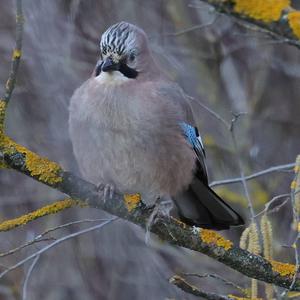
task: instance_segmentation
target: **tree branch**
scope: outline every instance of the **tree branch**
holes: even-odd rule
[[[29,213],[16,218],[7,220],[0,223],[0,232],[4,231],[8,231],[15,228],[26,224],[44,216],[57,213],[61,211],[75,206],[81,205],[84,203],[68,198],[62,200],[54,202],[50,204]],[[1,253],[0,256],[1,258]]]
[[[188,277],[195,277],[203,279],[204,278],[212,278],[220,281],[226,285],[231,287],[232,288],[239,290],[242,294],[247,295],[247,289],[245,289],[232,282],[231,282],[224,278],[216,274],[211,274],[205,273],[207,274],[188,273],[184,273],[181,275]]]
[[[20,61],[22,53],[22,45],[23,23],[22,2],[23,1],[17,0],[16,3],[16,43],[12,56],[11,67],[7,82],[6,81],[4,96],[3,95],[3,100],[7,103],[8,103],[10,99],[15,86],[16,79]]]
[[[96,186],[64,170],[57,164],[46,159],[42,158],[23,147],[16,144],[7,137],[8,145],[0,141],[0,149],[6,164],[12,168],[64,193],[69,195],[71,198],[84,201],[91,207],[99,208],[143,227],[145,227],[148,219],[154,209],[145,206],[139,197],[122,195],[116,194],[112,200],[103,202],[103,192],[99,193]],[[231,241],[225,239],[220,235],[214,231],[197,228],[193,228],[173,218],[158,213],[150,230],[162,239],[176,245],[180,246],[203,253],[249,277],[275,284],[276,285],[287,288],[291,285],[293,276],[295,273],[295,266],[293,265],[276,262],[270,262],[259,256],[253,254],[234,246]],[[300,292],[300,280],[297,279],[293,289]],[[32,163],[32,156],[36,164]]]
[[[300,48],[300,11],[295,10],[289,5],[291,1],[285,0],[274,0],[268,1],[260,0],[256,1],[242,0],[199,0],[209,4],[215,8],[218,12],[235,17],[237,19],[249,24],[254,25],[253,29],[257,28],[265,32],[275,39],[282,41]]]
[[[176,275],[171,278],[170,278],[169,282],[175,285],[187,293],[191,294],[198,297],[201,297],[208,300],[233,300],[235,299],[229,296],[219,295],[214,293],[206,292],[190,284],[184,279],[181,277],[177,275]],[[246,299],[248,298],[244,298],[242,299]]]

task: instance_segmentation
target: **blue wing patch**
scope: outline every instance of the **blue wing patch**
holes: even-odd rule
[[[194,149],[195,149],[196,153],[200,150],[205,158],[205,152],[202,140],[197,128],[190,125],[186,123],[182,122],[180,125],[187,140]]]
[[[186,123],[182,122],[180,125],[182,129],[184,135],[188,143],[192,146],[197,158],[195,173],[196,177],[206,184],[207,186],[208,184],[208,179],[206,166],[205,161],[205,152],[202,140],[196,127],[194,127]]]

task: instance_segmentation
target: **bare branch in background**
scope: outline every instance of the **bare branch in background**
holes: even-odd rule
[[[36,265],[40,257],[40,255],[37,255],[33,260],[26,274],[23,286],[22,293],[22,300],[26,300],[27,299],[27,295],[28,283],[31,276],[32,272]]]
[[[246,181],[275,172],[280,172],[280,171],[284,172],[289,169],[293,169],[291,168],[295,167],[295,163],[288,163],[290,164],[285,164],[271,167],[266,169],[252,174],[244,177],[244,178]],[[236,177],[238,178],[233,178],[229,179],[214,181],[210,183],[210,187],[214,187],[216,186],[230,184],[242,182],[242,178],[240,177]]]
[[[245,176],[243,168],[243,163],[239,152],[238,145],[236,140],[235,131],[235,125],[238,120],[240,116],[244,115],[246,113],[239,113],[235,115],[234,115],[229,129],[230,131],[232,141],[235,153],[237,158],[241,181],[243,186],[245,195],[248,203],[248,206],[251,218],[251,222],[253,222],[255,213],[254,210],[247,184],[246,179],[245,181]]]
[[[12,58],[11,67],[8,79],[5,86],[5,93],[2,99],[3,100],[7,103],[10,99],[15,86],[19,65],[22,53],[22,46],[23,24],[22,2],[21,0],[17,0],[16,3],[16,43],[15,47],[13,51]]]
[[[266,204],[264,209],[260,212],[254,216],[255,218],[259,216],[260,216],[265,213],[268,214],[275,212],[277,212],[280,208],[286,204],[290,196],[290,194],[282,194],[274,197]],[[284,201],[278,205],[273,208],[274,209],[269,210],[271,205],[275,203],[278,200],[282,200],[280,199],[284,199]]]
[[[212,20],[213,21],[208,22],[208,23],[196,25],[173,33],[166,33],[165,36],[179,36],[188,33],[198,30],[200,30],[208,27],[212,25],[217,21],[218,17],[218,15],[215,15]]]
[[[169,279],[170,283],[171,283],[175,285],[179,288],[186,292],[186,293],[191,294],[198,297],[201,297],[208,300],[233,300],[233,298],[213,293],[206,292],[190,284],[185,280],[181,277],[177,275],[176,275]]]
[[[229,129],[230,127],[230,123],[226,121],[226,120],[213,110],[206,105],[200,101],[189,95],[185,95],[189,98],[188,99],[192,101],[196,104],[200,106],[206,110],[208,112],[216,119],[222,123],[225,127]]]
[[[98,218],[100,219],[86,219],[74,221],[59,225],[55,227],[50,228],[39,234],[36,237],[29,241],[19,246],[2,253],[0,253],[0,257],[3,257],[14,254],[19,251],[29,246],[39,242],[43,242],[51,240],[53,240],[53,238],[44,238],[44,236],[49,234],[50,233],[58,230],[61,229],[75,225],[86,223],[97,222],[104,221],[108,221],[108,219]]]
[[[245,293],[245,289],[230,281],[216,274],[205,274],[187,273],[183,273],[182,275],[189,277],[196,277],[201,279],[206,278],[211,278],[216,279],[222,282],[226,285],[234,288],[238,290],[244,294]]]
[[[8,273],[14,270],[23,265],[29,261],[36,258],[37,257],[59,244],[76,237],[87,233],[96,230],[100,229],[114,221],[116,221],[118,218],[115,217],[113,218],[101,223],[85,229],[81,230],[58,239],[52,243],[44,247],[32,254],[0,273],[0,279]]]

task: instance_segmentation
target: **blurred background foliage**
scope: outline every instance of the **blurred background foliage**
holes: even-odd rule
[[[300,150],[300,105],[299,100],[300,50],[281,42],[273,40],[263,33],[248,29],[226,16],[216,14],[211,8],[200,1],[172,0],[157,0],[153,1],[127,0],[64,0],[40,1],[28,0],[23,3],[25,22],[24,29],[23,54],[16,88],[8,110],[7,131],[15,140],[40,154],[60,163],[68,170],[78,172],[68,134],[68,103],[74,89],[91,75],[99,54],[99,39],[103,31],[112,24],[124,20],[142,27],[148,34],[154,55],[169,76],[180,84],[187,93],[196,99],[192,103],[206,149],[210,181],[239,177],[238,156],[242,159],[245,175],[273,166],[293,162]],[[65,243],[40,258],[29,285],[29,299],[189,299],[194,299],[168,283],[168,278],[176,272],[217,273],[246,287],[250,285],[248,279],[202,255],[169,246],[155,239],[147,246],[144,242],[144,232],[134,226],[120,220],[108,227]],[[21,215],[64,196],[55,191],[11,170],[0,170],[0,219],[5,219]],[[103,216],[98,210],[75,208],[55,216],[49,216],[13,231],[0,234],[0,253],[25,242],[49,227],[75,220]],[[263,209],[266,202],[278,194],[289,193],[293,172],[289,171],[274,173],[249,181],[250,195],[257,213]],[[11,51],[14,45],[15,16],[13,1],[0,0],[0,93],[2,93],[9,70]],[[293,250],[281,246],[291,243],[294,237],[291,227],[292,217],[292,207],[288,204],[270,216],[275,234],[275,258],[284,261],[293,262]],[[0,299],[19,299],[21,285],[28,265],[9,274],[0,281]],[[241,183],[216,187],[217,191],[248,218],[247,203]],[[235,152],[229,130],[198,103],[204,103],[230,123],[233,113],[247,112],[235,123],[235,133],[238,143],[238,154]],[[210,290],[225,294],[233,290],[211,279],[194,282]],[[0,260],[1,267],[8,266],[48,242],[42,242],[16,255]],[[225,234],[237,243],[242,229],[236,228]],[[60,235],[66,234],[79,228],[60,230]],[[197,26],[194,30],[185,30]]]

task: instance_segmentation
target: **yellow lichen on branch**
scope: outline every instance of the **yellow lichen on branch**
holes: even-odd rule
[[[218,233],[212,230],[202,229],[201,229],[199,233],[201,239],[204,243],[215,246],[225,248],[223,249],[228,250],[232,248],[233,244],[231,241],[226,239]]]
[[[0,156],[0,169],[7,169],[10,167],[4,162],[3,158],[2,160]]]
[[[287,294],[288,299],[298,299],[296,298],[300,299],[297,297],[300,297],[300,292],[291,291],[290,290]]]
[[[27,168],[30,172],[32,176],[38,177],[39,180],[43,182],[47,182],[51,184],[53,184],[58,183],[62,181],[62,178],[58,175],[61,169],[59,165],[51,161],[46,158],[43,158],[32,152],[28,151],[26,153],[26,166]]]
[[[70,198],[66,198],[66,199],[52,203],[52,204],[45,206],[32,212],[13,219],[7,220],[0,223],[0,231],[7,231],[26,224],[32,221],[50,214],[54,214],[63,210],[82,204],[82,202],[77,200],[74,200]]]
[[[293,181],[291,183],[291,190],[293,206],[294,210],[293,229],[298,231],[299,233],[300,231],[299,219],[300,213],[300,156],[299,154],[296,158],[294,170],[295,173]]]
[[[30,174],[31,176],[36,177],[39,181],[53,185],[62,182],[62,177],[60,176],[61,168],[58,164],[40,156],[30,151],[24,147],[16,143],[6,136],[3,136],[0,142],[0,148],[5,156],[7,154],[22,153],[25,157],[25,165],[26,169]]]
[[[19,49],[14,49],[12,57],[15,61],[15,59],[20,59],[22,54],[22,51]]]
[[[187,224],[183,222],[178,219],[171,216],[169,217],[178,225],[184,229],[186,229],[188,225]]]
[[[235,296],[231,294],[229,294],[228,297],[233,300],[264,300],[261,298],[256,298],[250,297],[252,298],[245,297],[241,297]]]
[[[289,8],[290,4],[290,0],[234,0],[235,5],[234,7],[234,11],[256,20],[262,21],[267,23],[277,21],[279,20],[282,14],[285,9]]]
[[[0,140],[2,139],[4,132],[4,122],[6,109],[7,105],[6,101],[5,101],[2,99],[0,99]]]
[[[282,276],[287,276],[292,277],[295,275],[296,267],[295,265],[291,264],[278,262],[276,261],[270,260],[270,262],[272,266],[273,271],[278,273]]]
[[[141,200],[141,195],[139,194],[125,194],[124,197],[124,201],[127,208],[128,212],[130,212],[136,208],[139,204]]]
[[[300,39],[300,11],[291,11],[293,12],[289,12],[287,18],[288,16],[288,19],[289,25],[292,30],[294,35],[299,39]]]
[[[1,143],[1,142],[4,138],[4,127],[5,115],[7,104],[3,99],[0,99],[0,145]],[[0,169],[5,168],[7,168],[7,166],[1,157],[0,158]]]

